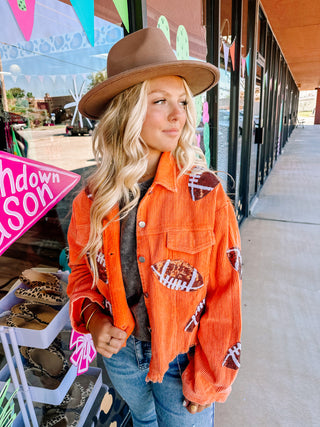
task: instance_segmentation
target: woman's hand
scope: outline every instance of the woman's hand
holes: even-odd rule
[[[211,406],[211,404],[205,405],[200,405],[196,403],[192,402],[185,398],[183,404],[183,405],[191,414],[195,414]]]
[[[122,347],[125,342],[127,334],[122,330],[118,328],[114,327],[110,319],[99,310],[97,310],[92,317],[90,321],[88,329],[91,334],[96,350],[102,355],[107,358],[111,358],[113,354],[117,354]]]

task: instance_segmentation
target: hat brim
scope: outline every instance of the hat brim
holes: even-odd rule
[[[218,83],[220,74],[218,68],[209,63],[193,60],[178,60],[178,61],[134,68],[107,79],[92,89],[83,96],[79,104],[79,112],[90,119],[98,120],[104,112],[107,102],[114,97],[126,89],[144,81],[153,78],[172,75],[176,75],[185,79],[193,94],[195,96],[208,90]]]

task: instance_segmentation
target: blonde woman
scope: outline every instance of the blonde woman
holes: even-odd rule
[[[195,114],[192,97],[211,88],[218,81],[219,71],[210,64],[198,61],[177,61],[161,29],[147,28],[127,36],[112,47],[108,56],[108,79],[86,94],[79,105],[81,113],[92,119],[100,119],[93,142],[97,166],[86,187],[75,199],[69,232],[70,264],[72,271],[69,278],[70,314],[73,327],[81,333],[91,333],[97,351],[103,355],[107,371],[114,386],[130,407],[134,426],[160,426],[164,427],[213,426],[214,402],[226,400],[240,365],[240,341],[241,319],[240,308],[241,264],[239,232],[232,206],[216,176],[207,169],[203,154],[195,144]]]

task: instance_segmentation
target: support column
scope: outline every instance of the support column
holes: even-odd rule
[[[315,113],[314,124],[320,124],[320,88],[316,88],[317,92],[317,96],[316,103]]]

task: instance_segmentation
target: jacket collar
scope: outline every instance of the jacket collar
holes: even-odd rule
[[[173,192],[177,192],[177,166],[174,158],[170,152],[165,152],[161,155],[154,181],[154,184],[159,184],[163,186],[169,190]]]

